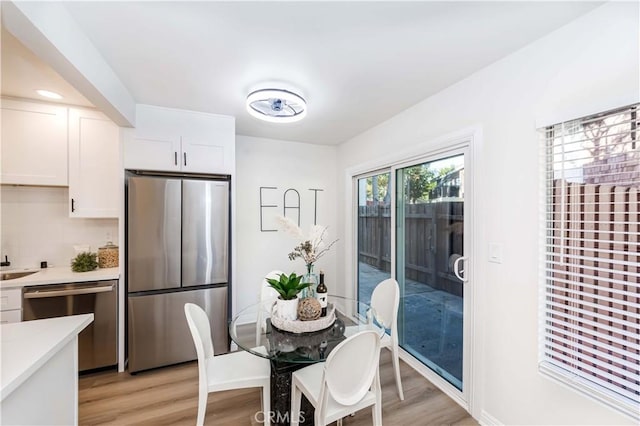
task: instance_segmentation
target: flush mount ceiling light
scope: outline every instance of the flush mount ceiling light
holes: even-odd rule
[[[51,99],[63,99],[63,96],[57,93],[51,91],[40,89],[36,90],[37,95]]]
[[[300,96],[290,91],[279,89],[262,89],[253,92],[248,95],[246,102],[247,110],[252,116],[265,121],[276,123],[289,123],[298,121],[305,117],[307,113],[305,100]]]

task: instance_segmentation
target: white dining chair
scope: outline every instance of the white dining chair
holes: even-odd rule
[[[375,312],[376,319],[384,324],[386,328],[390,329],[390,334],[384,334],[381,341],[381,347],[389,349],[392,353],[392,359],[395,375],[396,384],[400,400],[404,400],[403,390],[401,380],[399,362],[399,348],[398,341],[397,320],[399,305],[399,285],[395,279],[389,278],[379,283],[373,291],[370,305]]]
[[[266,328],[266,323],[265,312],[270,312],[270,307],[279,295],[277,291],[268,284],[267,279],[279,279],[279,276],[284,273],[278,270],[274,270],[270,272],[263,278],[259,293],[259,299],[260,305],[257,310],[256,327],[256,345],[260,345],[261,334],[265,332]]]
[[[299,425],[301,397],[303,393],[315,409],[314,422],[315,426],[323,426],[335,421],[342,425],[341,419],[361,409],[372,406],[373,425],[382,426],[382,409],[379,371],[380,335],[372,330],[365,330],[352,335],[340,343],[329,355],[325,363],[318,363],[295,371],[292,375],[291,425]]]
[[[211,328],[207,314],[200,306],[190,303],[185,303],[184,309],[187,320],[194,342],[197,354],[199,375],[199,391],[197,421],[198,426],[203,425],[206,411],[208,394],[213,392],[236,389],[258,387],[262,388],[261,394],[262,398],[262,409],[264,414],[265,424],[269,424],[270,410],[270,363],[268,359],[259,357],[244,351],[214,356],[214,351],[211,334]]]

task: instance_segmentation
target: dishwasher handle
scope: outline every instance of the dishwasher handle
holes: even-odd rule
[[[109,292],[114,290],[114,283],[109,285],[99,286],[83,288],[72,289],[56,290],[46,291],[42,291],[34,289],[25,291],[24,296],[25,299],[44,298],[78,295],[93,294],[100,293]]]

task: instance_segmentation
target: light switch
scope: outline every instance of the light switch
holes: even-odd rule
[[[500,243],[489,243],[489,262],[502,264],[503,254],[503,245]]]

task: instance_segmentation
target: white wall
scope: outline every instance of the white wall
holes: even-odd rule
[[[238,310],[256,301],[263,277],[270,271],[276,269],[286,272],[305,273],[305,264],[300,258],[290,262],[287,255],[299,242],[284,232],[260,232],[260,187],[276,187],[277,190],[264,190],[263,203],[279,207],[263,209],[264,229],[278,229],[274,216],[283,214],[283,192],[292,187],[300,193],[301,227],[306,235],[314,219],[314,193],[309,188],[324,189],[318,193],[317,208],[317,223],[328,227],[328,241],[336,237],[336,177],[335,173],[336,147],[241,136],[236,136],[236,210],[237,276],[234,280],[236,305]],[[324,270],[329,288],[336,282],[336,246],[317,262],[316,273],[320,268]],[[293,211],[288,209],[287,217],[292,217]]]
[[[471,126],[480,126],[484,141],[477,145],[473,176],[476,200],[476,226],[472,237],[479,249],[474,253],[476,281],[468,284],[475,287],[476,301],[474,322],[477,326],[474,346],[472,415],[485,423],[496,422],[507,424],[632,424],[632,420],[590,399],[551,381],[538,373],[538,313],[539,139],[535,124],[577,117],[593,112],[638,101],[639,89],[638,3],[614,2],[603,6],[477,73],[338,147],[338,224],[341,235],[349,235],[352,231],[348,213],[351,200],[345,200],[345,186],[349,184],[346,170],[367,163],[384,161],[385,157],[417,146]],[[503,264],[488,263],[488,242],[503,243]],[[346,281],[351,273],[350,266],[338,262],[338,272]],[[338,249],[338,258],[342,259],[350,248],[343,245]]]
[[[69,199],[67,187],[39,187],[2,185],[1,190],[1,230],[0,253],[3,260],[6,254],[9,258],[12,268],[40,268],[40,261],[47,261],[50,266],[68,266],[75,255],[73,244],[89,244],[92,252],[97,252],[98,248],[106,243],[108,234],[114,243],[118,245],[118,219],[91,219],[69,218],[68,211]]]

